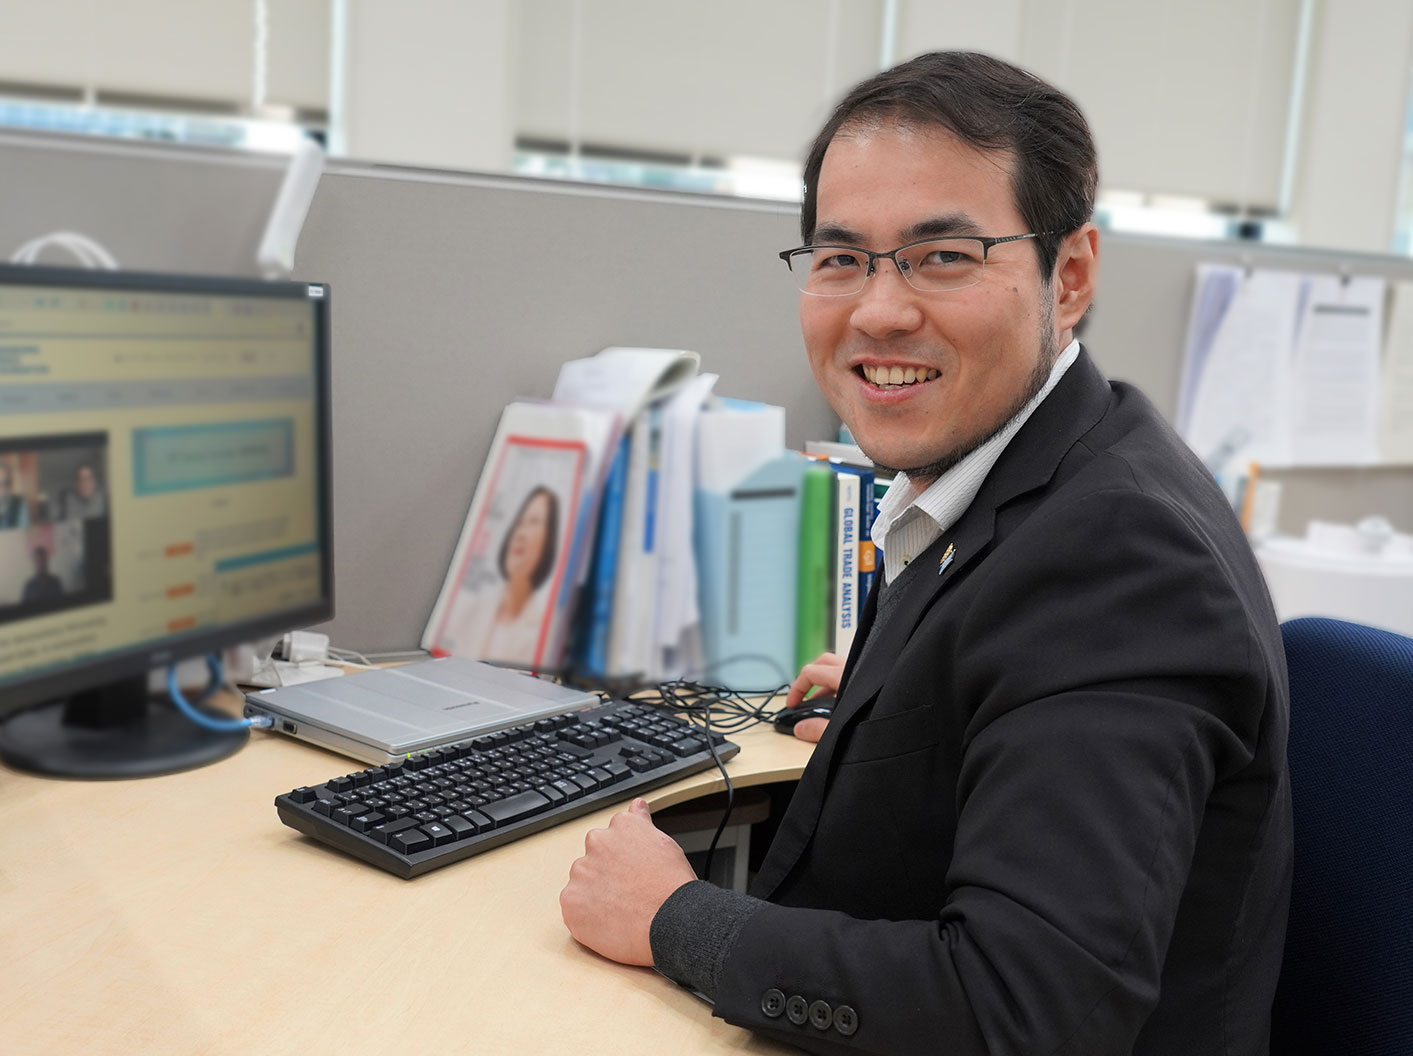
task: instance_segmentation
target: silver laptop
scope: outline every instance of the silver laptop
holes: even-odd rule
[[[273,729],[365,762],[384,763],[417,752],[600,703],[597,695],[471,660],[449,657],[298,685],[248,692],[245,696],[245,716],[268,715],[274,719]]]

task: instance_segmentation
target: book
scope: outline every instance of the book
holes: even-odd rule
[[[831,651],[846,656],[852,644],[860,611],[858,559],[859,555],[860,499],[860,479],[854,474],[836,471],[834,475],[835,491],[834,514],[834,545],[833,549],[834,571],[831,594]]]
[[[876,481],[874,470],[837,461],[831,458],[830,462],[837,473],[855,475],[859,481],[859,516],[857,545],[858,599],[860,611],[872,588],[876,572],[876,552],[871,536],[871,530],[877,514]]]
[[[835,474],[827,464],[808,466],[804,474],[798,533],[798,577],[796,595],[796,628],[795,671],[829,650],[831,643],[831,585],[833,578],[833,558]]]
[[[592,675],[606,675],[608,668],[608,645],[612,617],[629,455],[629,438],[625,434],[620,440],[606,477],[601,501],[590,574],[586,584],[582,620],[576,657],[577,663]]]

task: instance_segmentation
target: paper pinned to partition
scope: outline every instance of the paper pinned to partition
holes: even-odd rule
[[[1391,309],[1380,388],[1381,392],[1377,437],[1380,454],[1384,462],[1413,463],[1413,283],[1401,282],[1392,285]]]
[[[1179,432],[1215,474],[1234,459],[1281,466],[1291,462],[1289,408],[1290,367],[1306,278],[1298,273],[1263,270],[1251,271],[1220,265],[1199,265],[1179,397]]]
[[[1302,313],[1291,381],[1290,457],[1296,465],[1356,465],[1378,463],[1377,427],[1379,402],[1380,349],[1386,280],[1376,277],[1310,276]]]

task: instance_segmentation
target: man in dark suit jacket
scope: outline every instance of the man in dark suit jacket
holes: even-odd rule
[[[838,704],[748,897],[699,883],[638,802],[589,837],[560,901],[572,935],[607,956],[656,968],[714,1000],[716,1015],[817,1052],[1246,1055],[1267,1051],[1269,1010],[1280,963],[1291,868],[1290,802],[1284,762],[1288,698],[1277,622],[1241,528],[1203,467],[1135,389],[1106,382],[1072,335],[1092,297],[1099,239],[1090,218],[1097,171],[1084,118],[1061,93],[1010,65],[972,54],[937,54],[918,58],[855,88],[823,130],[806,165],[805,248],[785,255],[800,284],[802,325],[815,378],[867,454],[902,473],[880,518],[884,567],[844,669],[805,676],[838,691]]]

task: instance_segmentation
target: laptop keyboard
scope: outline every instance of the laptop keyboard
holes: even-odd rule
[[[280,820],[302,833],[402,877],[410,878],[634,796],[735,756],[739,747],[678,716],[630,702],[615,701],[581,711],[539,720],[330,779],[275,797]]]

